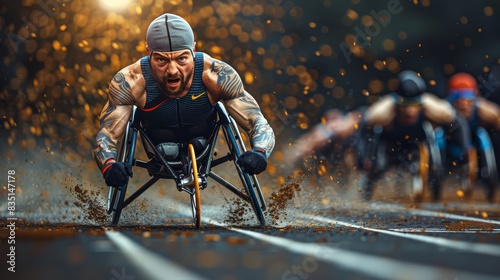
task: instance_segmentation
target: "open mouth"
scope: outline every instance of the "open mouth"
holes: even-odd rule
[[[180,79],[178,78],[175,78],[171,79],[167,79],[167,86],[171,87],[175,87],[178,86],[179,82],[180,84]]]

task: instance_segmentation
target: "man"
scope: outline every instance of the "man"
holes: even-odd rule
[[[414,71],[406,70],[398,74],[399,86],[396,92],[386,95],[367,108],[363,116],[363,121],[361,125],[365,132],[377,134],[381,141],[386,144],[386,152],[389,162],[403,164],[403,166],[412,160],[412,153],[418,150],[418,144],[427,138],[422,124],[427,121],[435,127],[439,126],[445,130],[448,137],[465,151],[468,146],[463,126],[457,116],[456,112],[450,103],[426,92],[426,86],[424,80]],[[369,199],[372,193],[373,183],[387,168],[385,161],[380,159],[376,154],[377,146],[373,141],[374,137],[364,136],[358,148],[360,152],[359,165],[362,170],[368,171],[367,181],[363,186],[365,198]],[[465,163],[468,155],[462,155],[462,159]],[[439,195],[435,193],[435,198]]]
[[[491,143],[490,136],[484,129],[491,130],[489,134],[494,135],[492,132],[500,130],[500,107],[495,103],[480,96],[477,81],[471,74],[460,72],[451,76],[448,81],[448,99],[453,105],[459,114],[465,121],[468,127],[469,135],[469,140],[477,153],[484,153],[489,155],[479,157],[483,163],[479,165],[480,171],[478,174],[482,180],[483,178],[487,188],[487,197],[491,202],[494,198],[494,193],[498,183],[497,173],[495,159],[499,152],[495,153]],[[451,160],[455,159],[457,154],[462,150],[452,145],[446,145],[446,151]],[[487,157],[491,157],[491,162],[487,164]]]
[[[500,130],[500,107],[496,104],[480,96],[478,86],[475,78],[468,73],[460,72],[451,76],[448,82],[448,99],[453,105],[457,111],[469,124],[471,131],[475,131],[479,126],[483,127],[492,128],[496,130]]]
[[[108,186],[118,186],[124,184],[128,177],[132,175],[131,167],[127,163],[117,162],[117,141],[124,132],[134,105],[138,108],[142,123],[148,135],[156,145],[162,142],[187,142],[191,139],[202,136],[207,136],[212,130],[215,117],[215,104],[219,101],[223,102],[229,114],[235,119],[239,126],[247,132],[253,149],[242,154],[237,162],[248,174],[259,174],[267,168],[267,160],[274,147],[274,132],[262,114],[256,101],[244,88],[241,79],[232,67],[201,52],[195,52],[194,34],[189,24],[182,18],[173,14],[166,13],[153,20],[149,26],[146,34],[147,48],[147,56],[124,68],[115,75],[109,86],[109,98],[100,115],[101,126],[96,138],[97,146],[93,155]]]

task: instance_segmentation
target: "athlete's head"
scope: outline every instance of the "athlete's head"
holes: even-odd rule
[[[151,52],[171,52],[189,49],[194,56],[194,47],[195,43],[193,30],[187,21],[176,15],[168,13],[165,13],[152,21],[149,26],[146,35],[147,48]]]
[[[159,86],[165,93],[169,97],[173,98],[181,96],[188,91],[194,74],[194,47],[195,45],[193,32],[189,24],[182,18],[176,15],[167,13],[160,16],[153,20],[148,28],[146,37],[148,54],[150,57],[150,63],[153,75]]]
[[[421,94],[426,90],[426,86],[423,78],[418,75],[415,71],[409,70],[401,71],[398,76],[399,84],[397,91],[398,98],[397,103],[400,105],[415,105],[421,103]]]
[[[448,85],[448,99],[454,106],[458,112],[460,114],[466,118],[471,118],[478,91],[478,86],[475,78],[471,74],[460,72],[453,75],[449,78]]]
[[[448,100],[452,101],[463,98],[471,99],[475,99],[477,95],[478,90],[478,86],[475,78],[471,74],[460,72],[453,75],[449,78],[448,85]]]

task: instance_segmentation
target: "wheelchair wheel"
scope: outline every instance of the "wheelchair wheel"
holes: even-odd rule
[[[201,228],[201,200],[199,184],[198,175],[198,170],[195,152],[192,144],[188,144],[188,150],[191,162],[192,167],[193,183],[193,188],[194,190],[192,194],[190,194],[193,217],[193,220],[197,229]]]
[[[429,189],[432,191],[432,198],[435,200],[439,200],[441,192],[441,185],[443,165],[442,164],[441,152],[438,145],[436,135],[432,126],[429,122],[424,122],[423,127],[426,137],[427,142],[426,146],[428,150],[429,158],[428,165],[429,163],[428,174],[428,178],[425,184],[428,184]]]
[[[475,148],[471,148],[467,151],[468,161],[464,169],[465,169],[463,173],[467,175],[466,176],[465,180],[461,180],[462,182],[462,189],[466,198],[470,198],[473,194],[474,190],[476,187],[477,182],[478,164],[478,160],[477,151]]]
[[[132,125],[134,121],[135,112],[136,108],[134,107],[132,112],[132,116],[127,127],[125,132],[123,136],[121,147],[119,153],[119,161],[124,162],[128,162],[131,166],[133,165],[135,153],[137,136],[137,130],[132,128]],[[121,214],[122,210],[124,206],[125,196],[128,184],[128,179],[125,184],[121,186],[111,186],[109,191],[108,202],[108,208],[107,210],[108,214],[112,214],[112,219],[111,226],[115,226],[118,224]]]
[[[429,179],[429,172],[430,162],[429,149],[426,144],[419,144],[419,168],[418,172],[414,177],[412,183],[413,198],[418,201],[420,201],[423,199],[425,191],[428,187]]]
[[[120,187],[111,187],[115,189],[115,196],[113,208],[113,214],[112,219],[111,226],[115,226],[118,224],[121,214],[123,207],[126,191],[127,187],[127,183]]]
[[[495,156],[490,138],[487,132],[484,128],[479,128],[477,132],[478,140],[478,149],[479,173],[479,177],[485,185],[486,189],[487,198],[489,201],[493,201],[495,196],[495,190],[499,183],[498,178],[498,174]]]
[[[242,153],[246,150],[243,141],[240,141],[241,137],[238,129],[236,124],[233,119],[229,117],[230,122],[222,127],[231,153],[233,158],[232,159],[244,188],[248,194],[251,206],[261,226],[265,226],[266,224],[265,218],[262,207],[261,207],[256,193],[254,188],[259,188],[259,186],[256,177],[251,178],[249,174],[242,171],[240,167],[237,163],[237,160]]]
[[[372,199],[374,187],[373,189],[373,180],[369,179],[369,175],[363,172],[359,175],[358,180],[358,188],[361,196],[363,200],[368,201]]]
[[[388,164],[387,147],[386,142],[379,139],[383,129],[377,125],[374,129],[374,136],[368,137],[365,145],[364,156],[360,163],[360,167],[363,172],[360,174],[358,182],[358,188],[362,198],[366,201],[371,200],[374,192],[374,185],[378,178],[387,170],[389,163]]]

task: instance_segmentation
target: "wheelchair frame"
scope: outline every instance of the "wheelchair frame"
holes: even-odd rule
[[[242,171],[236,161],[241,154],[246,151],[245,145],[235,121],[227,112],[222,103],[218,102],[215,106],[217,114],[217,121],[208,144],[199,156],[181,156],[182,161],[167,161],[155,146],[145,132],[140,121],[136,116],[137,107],[133,107],[132,115],[126,128],[119,153],[119,161],[145,169],[149,172],[151,178],[132,194],[125,198],[128,182],[122,186],[110,187],[108,196],[107,213],[113,214],[111,225],[117,226],[123,208],[127,206],[160,179],[174,179],[178,191],[184,191],[190,194],[194,223],[197,229],[201,227],[201,209],[199,191],[207,188],[207,176],[211,178],[236,195],[250,204],[260,225],[264,227],[266,223],[263,211],[266,211],[266,203],[258,181],[256,175],[250,175]],[[233,161],[244,188],[244,192],[214,172],[212,168],[228,161]],[[152,159],[146,161],[135,159],[137,136],[139,132],[144,145],[145,144],[152,148],[154,154]],[[218,138],[220,129],[222,128],[229,151],[226,155],[213,159],[214,151]],[[198,198],[196,193],[198,190]]]
[[[425,140],[416,144],[418,148],[418,170],[412,173],[413,179],[412,185],[413,189],[413,198],[418,201],[422,200],[427,189],[431,190],[432,198],[435,200],[439,199],[441,190],[442,168],[442,163],[440,151],[436,141],[436,137],[432,125],[426,120],[422,127],[425,134]],[[362,161],[367,159],[370,163],[369,169],[364,171],[359,180],[360,189],[362,197],[366,200],[370,200],[373,194],[375,181],[390,167],[387,157],[386,144],[380,140],[384,129],[380,126],[373,127],[373,135],[369,136],[364,144],[363,150],[368,157],[362,157]],[[420,180],[420,186],[415,186],[417,179]],[[359,163],[363,169],[364,162]]]
[[[463,189],[465,197],[471,197],[479,182],[486,188],[486,197],[491,202],[494,198],[496,189],[499,185],[498,173],[497,168],[495,155],[493,149],[493,145],[489,135],[485,128],[479,126],[475,131],[471,131],[471,142],[473,146],[467,151],[468,155],[468,164],[463,168],[463,172],[459,174],[459,181],[463,184],[464,182],[471,186],[467,189],[461,188]],[[441,153],[445,155],[448,154],[448,145],[444,139],[441,139],[440,147]]]
[[[479,160],[478,169],[478,179],[482,181],[485,185],[486,189],[486,196],[489,201],[493,201],[495,196],[495,190],[499,185],[498,174],[495,155],[493,149],[493,145],[490,137],[487,131],[483,127],[479,127],[476,131],[476,143],[477,155]]]

